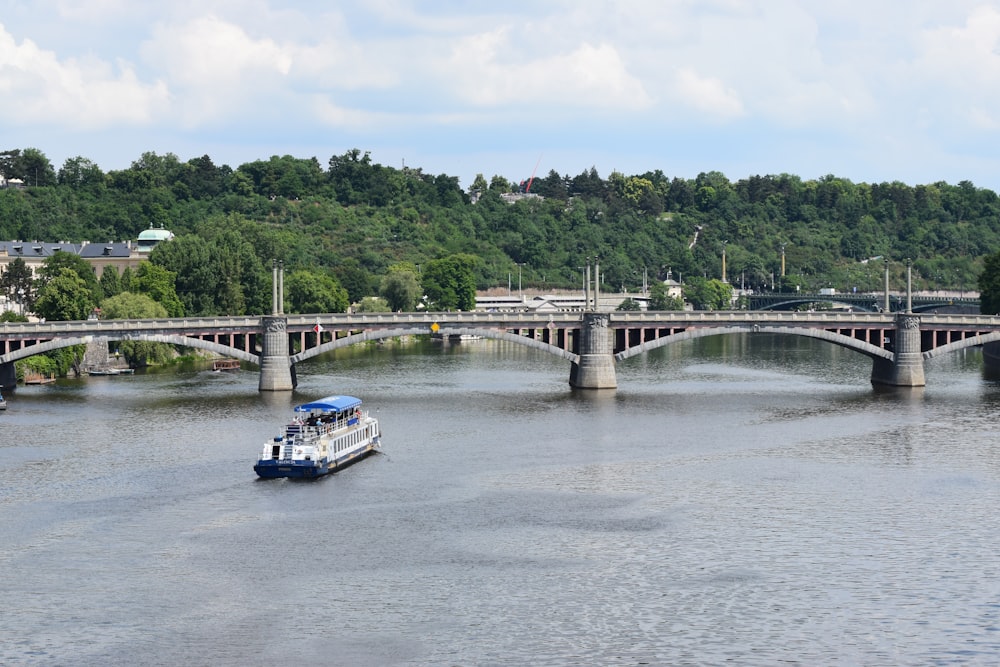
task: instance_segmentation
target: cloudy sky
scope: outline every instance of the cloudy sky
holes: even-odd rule
[[[278,154],[318,158],[321,164],[353,147],[370,151],[375,162],[458,176],[466,188],[478,172],[515,181],[552,170],[573,176],[593,166],[603,177],[615,170],[631,175],[653,170],[687,178],[714,169],[735,180],[754,174],[793,173],[808,179],[833,174],[859,182],[900,180],[909,184],[968,181],[1000,192],[1000,0],[509,0],[503,1],[321,0],[0,0],[0,150],[31,147],[42,150],[57,169],[67,157],[84,156],[107,170],[126,168],[144,152],[173,153],[184,161],[207,154],[217,163],[233,166]]]

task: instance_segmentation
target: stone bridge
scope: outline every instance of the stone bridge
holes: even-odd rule
[[[143,340],[195,348],[253,363],[260,367],[260,391],[287,391],[295,388],[294,365],[324,353],[361,342],[412,335],[460,336],[464,334],[508,341],[558,356],[570,362],[570,385],[581,388],[598,389],[616,387],[615,363],[663,346],[700,337],[738,333],[765,333],[804,336],[824,340],[867,356],[873,360],[872,383],[908,387],[925,385],[924,360],[974,346],[985,346],[984,358],[992,365],[1000,356],[1000,317],[951,314],[732,311],[658,312],[573,312],[541,313],[394,313],[289,315],[29,323],[0,323],[0,387],[14,384],[13,362],[39,353],[89,342]]]

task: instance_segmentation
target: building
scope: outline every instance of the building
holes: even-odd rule
[[[5,272],[9,263],[17,259],[22,259],[33,275],[37,275],[43,263],[57,252],[67,252],[80,256],[93,266],[96,275],[99,279],[105,267],[114,266],[120,274],[128,267],[134,269],[147,259],[147,255],[140,254],[131,242],[112,242],[101,244],[90,243],[42,242],[0,241],[0,272]]]
[[[174,238],[173,233],[160,227],[155,228],[150,225],[150,228],[141,232],[138,237],[136,250],[140,254],[148,255],[157,244],[163,241],[167,241]]]

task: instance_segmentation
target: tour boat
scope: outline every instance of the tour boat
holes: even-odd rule
[[[266,443],[254,468],[255,472],[262,478],[315,478],[349,465],[374,452],[380,445],[380,432],[378,420],[362,408],[362,401],[355,397],[334,395],[294,407],[295,418],[285,426],[283,434]]]

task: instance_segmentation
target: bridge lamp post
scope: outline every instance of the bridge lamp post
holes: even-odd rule
[[[907,258],[906,262],[907,270],[907,296],[906,313],[912,313],[912,282],[911,278],[912,270],[911,272],[912,266],[911,259]]]
[[[889,278],[889,259],[885,257],[884,262],[884,312],[890,312]]]
[[[722,282],[727,283],[726,256],[726,246],[728,243],[727,239],[722,242],[722,262],[721,266],[722,270]]]

